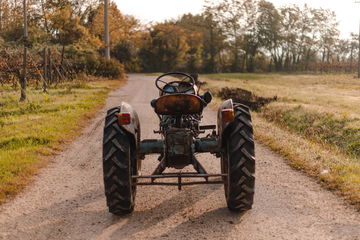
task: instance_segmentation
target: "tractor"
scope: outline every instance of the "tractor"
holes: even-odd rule
[[[155,85],[159,91],[159,96],[149,103],[159,118],[159,128],[153,132],[160,135],[159,139],[140,139],[140,124],[138,114],[129,104],[122,102],[120,106],[108,110],[105,121],[103,143],[103,172],[106,201],[110,213],[117,215],[129,214],[134,210],[137,185],[160,185],[177,186],[180,191],[183,186],[198,184],[223,184],[228,209],[235,212],[250,210],[253,204],[255,177],[255,155],[252,123],[249,108],[245,105],[234,103],[231,98],[223,102],[218,109],[217,118],[217,125],[201,125],[202,114],[204,109],[212,100],[212,94],[207,90],[201,95],[194,75],[178,72],[169,72],[156,78]],[[196,157],[196,153],[211,153],[220,159],[221,173],[208,173]],[[159,162],[151,175],[140,175],[141,164],[147,154],[159,154]],[[184,172],[180,170],[191,164],[195,172]],[[179,169],[165,174],[167,168]]]

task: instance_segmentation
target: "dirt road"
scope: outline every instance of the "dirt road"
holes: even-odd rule
[[[115,217],[108,213],[104,200],[101,162],[103,119],[107,109],[117,105],[123,100],[129,102],[139,113],[143,138],[157,137],[151,132],[157,128],[158,121],[148,102],[158,94],[153,84],[154,78],[142,75],[131,75],[126,86],[110,94],[106,106],[84,131],[83,135],[71,144],[68,149],[54,159],[52,163],[37,176],[34,183],[15,199],[0,208],[0,239],[212,239],[339,239],[360,240],[360,214],[347,205],[333,194],[323,189],[312,180],[293,170],[285,164],[282,158],[260,144],[256,146],[257,169],[256,195],[253,209],[241,215],[230,213],[227,209],[222,185],[190,186],[178,191],[176,187],[138,187],[135,212],[129,216]],[[219,160],[207,154],[202,154],[199,159],[210,173],[219,171]],[[146,158],[143,164],[143,173],[150,173],[157,164],[156,156]],[[215,113],[208,109],[205,113],[206,123],[216,123]]]

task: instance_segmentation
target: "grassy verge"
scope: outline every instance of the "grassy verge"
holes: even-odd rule
[[[360,159],[360,119],[356,118],[350,118],[345,115],[339,116],[333,113],[319,112],[305,107],[301,105],[294,106],[281,104],[272,104],[262,109],[261,116],[267,120],[277,124],[291,131],[304,137],[315,141],[319,143],[322,143],[337,147],[340,150],[351,157]]]
[[[28,89],[28,100],[22,103],[18,102],[19,92],[7,86],[0,87],[0,203],[19,192],[31,180],[31,176],[37,173],[38,169],[46,164],[49,156],[60,150],[65,143],[72,139],[80,133],[79,129],[84,126],[104,103],[108,92],[121,85],[123,81],[113,81],[101,79],[94,80],[89,82],[77,81],[61,85],[54,89],[50,89],[48,94],[44,94],[40,90]]]
[[[290,165],[305,172],[311,176],[315,177],[325,186],[339,193],[360,209],[360,108],[357,108],[360,104],[360,81],[351,75],[308,75],[264,74],[215,74],[205,76],[208,83],[207,87],[216,91],[224,87],[240,87],[252,91],[257,95],[267,97],[278,96],[278,101],[268,105],[255,114],[254,121],[257,139],[269,146],[286,157]]]
[[[329,145],[319,143],[310,139],[291,132],[275,124],[268,121],[259,114],[255,113],[253,120],[255,131],[255,136],[257,140],[284,156],[288,163],[293,167],[304,172],[310,176],[314,177],[325,187],[333,191],[342,196],[352,204],[360,211],[360,162],[356,159],[350,157],[343,154],[343,152]]]

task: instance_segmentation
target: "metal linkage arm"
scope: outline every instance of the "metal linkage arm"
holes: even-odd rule
[[[151,139],[149,140],[144,140],[140,142],[140,153],[144,155],[149,154],[157,153],[159,154],[164,153],[165,145],[164,140]],[[203,138],[199,139],[196,139],[194,143],[195,145],[195,152],[201,153],[204,152],[208,152],[212,153],[220,151],[219,150],[219,145],[217,140],[215,139]]]
[[[226,174],[210,174],[188,173],[168,173],[166,174],[157,175],[137,176],[132,176],[133,179],[142,180],[150,179],[152,181],[135,181],[136,186],[137,185],[158,185],[177,186],[180,191],[182,186],[192,185],[203,184],[223,184],[223,180],[221,179],[217,179],[206,181],[188,181],[184,182],[182,178],[206,178],[223,177],[228,175]],[[177,179],[177,182],[155,182],[153,181],[158,178],[165,179],[169,179],[173,178]]]

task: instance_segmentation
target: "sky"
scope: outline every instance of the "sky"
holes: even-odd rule
[[[114,0],[117,4],[122,13],[132,15],[141,20],[142,23],[159,22],[167,19],[176,18],[185,13],[191,13],[195,14],[201,12],[205,1],[203,0]],[[359,32],[360,8],[360,3],[353,3],[357,0],[268,0],[278,7],[285,5],[292,4],[302,5],[306,3],[311,7],[317,7],[328,8],[335,11],[339,24],[339,29],[341,32],[341,37],[345,38],[349,37],[350,32]]]

